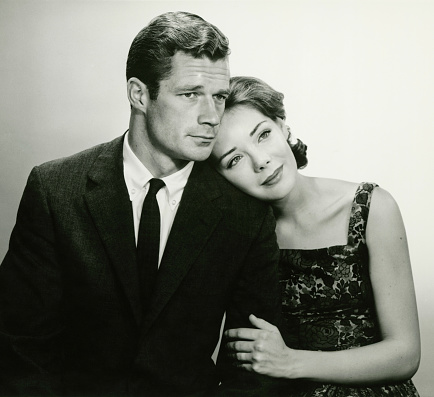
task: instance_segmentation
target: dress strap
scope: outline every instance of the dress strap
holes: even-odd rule
[[[361,241],[365,243],[366,228],[372,195],[374,188],[378,186],[377,184],[368,182],[361,182],[356,191],[352,204],[348,232],[348,245],[357,245]]]

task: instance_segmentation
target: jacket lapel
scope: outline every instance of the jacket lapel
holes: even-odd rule
[[[85,195],[85,199],[98,231],[125,294],[130,303],[134,316],[139,324],[141,315],[136,262],[136,254],[132,208],[124,179],[123,168],[123,136],[107,144],[106,148],[96,160],[88,175],[90,180],[89,187]]]
[[[213,231],[220,220],[222,212],[212,201],[221,195],[215,179],[215,172],[209,168],[208,163],[196,163],[193,169],[183,193],[182,199],[170,233],[161,263],[150,309],[144,321],[142,330],[145,334],[176,290],[193,263],[209,239]]]

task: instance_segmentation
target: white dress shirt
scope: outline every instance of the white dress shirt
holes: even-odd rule
[[[156,196],[159,207],[161,220],[160,244],[159,253],[159,266],[163,254],[174,219],[182,197],[183,191],[195,162],[191,161],[183,168],[175,173],[160,179],[164,180],[165,186],[159,190]],[[124,137],[123,154],[124,178],[132,205],[134,224],[135,239],[137,245],[137,239],[140,220],[143,203],[149,188],[149,182],[154,176],[150,172],[136,156],[128,143],[128,131]]]

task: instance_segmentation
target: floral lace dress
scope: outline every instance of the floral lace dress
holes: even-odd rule
[[[356,191],[351,210],[347,245],[334,246],[326,248],[306,250],[298,249],[282,249],[280,261],[280,281],[283,293],[283,315],[285,319],[287,342],[293,348],[308,350],[335,351],[348,349],[372,344],[380,340],[380,332],[376,317],[368,266],[368,252],[365,239],[365,231],[372,192],[377,185],[369,183],[361,183]],[[354,386],[306,382],[297,396],[332,396],[336,397],[361,396],[420,396],[410,379],[399,383],[371,386]]]

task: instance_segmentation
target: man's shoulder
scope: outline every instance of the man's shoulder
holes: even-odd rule
[[[275,219],[270,205],[253,197],[246,194],[235,187],[222,176],[206,161],[202,178],[196,182],[204,185],[197,191],[206,195],[212,202],[212,207],[207,207],[222,214],[222,221],[221,225],[224,230],[232,236],[239,235],[255,239],[261,233],[274,233],[275,227]]]
[[[211,180],[211,183],[215,184],[219,192],[227,203],[231,206],[235,208],[244,208],[250,210],[256,210],[268,212],[269,208],[269,204],[259,200],[241,191],[228,181],[211,166],[209,162],[205,162],[206,169],[206,173]]]
[[[111,141],[99,144],[81,151],[68,156],[51,160],[41,164],[36,167],[40,172],[67,171],[75,168],[79,168],[83,170],[88,169],[101,155],[112,156],[121,155],[123,136],[120,136]]]

